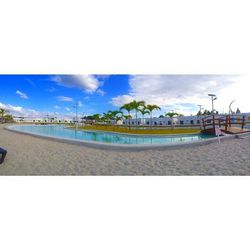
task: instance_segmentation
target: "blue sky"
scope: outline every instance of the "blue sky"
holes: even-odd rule
[[[14,107],[22,107],[25,115],[29,115],[24,112],[31,109],[43,113],[57,113],[71,115],[69,114],[75,111],[73,107],[78,100],[80,104],[79,109],[81,113],[89,114],[94,113],[103,113],[110,109],[115,109],[111,102],[112,98],[120,94],[125,94],[128,89],[128,75],[113,75],[107,76],[103,75],[91,76],[85,79],[74,79],[74,76],[40,75],[0,75],[0,84],[1,88],[0,93],[0,103],[3,105],[10,105]]]
[[[156,115],[173,110],[186,115],[195,114],[198,109],[197,105],[202,104],[204,108],[211,109],[211,102],[207,94],[214,93],[219,97],[215,104],[215,108],[221,112],[227,112],[229,103],[233,100],[236,100],[234,110],[238,107],[244,112],[250,111],[248,99],[248,95],[245,90],[249,81],[247,77],[228,75],[0,75],[0,106],[6,108],[15,115],[30,117],[39,116],[43,116],[47,113],[52,114],[60,114],[66,116],[73,116],[75,111],[73,107],[77,101],[80,103],[79,112],[86,115],[106,112],[113,109],[117,109],[123,104],[135,100],[144,100],[149,104],[156,104],[162,107],[162,111]]]

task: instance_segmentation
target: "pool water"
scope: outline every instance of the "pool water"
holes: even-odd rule
[[[48,136],[54,138],[69,139],[98,142],[114,144],[164,144],[181,142],[185,142],[198,141],[215,137],[213,136],[205,135],[201,134],[181,135],[160,136],[142,135],[136,136],[138,135],[129,135],[114,133],[104,132],[84,131],[72,129],[68,129],[61,125],[58,126],[54,125],[16,125],[10,127],[11,129],[27,133],[39,135],[44,136]]]

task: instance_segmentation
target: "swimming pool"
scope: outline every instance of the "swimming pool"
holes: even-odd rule
[[[147,135],[130,135],[115,133],[104,132],[86,131],[72,129],[68,129],[61,125],[57,126],[53,125],[15,125],[8,128],[12,130],[30,134],[55,138],[70,140],[84,141],[101,143],[112,144],[135,145],[139,145],[166,144],[186,142],[192,142],[205,140],[214,137],[207,135],[200,134],[172,135],[167,136],[159,135],[155,136]]]

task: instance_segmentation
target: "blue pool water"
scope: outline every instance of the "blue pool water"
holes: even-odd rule
[[[77,131],[73,129],[67,129],[63,126],[47,125],[46,126],[40,125],[17,125],[15,126],[11,126],[11,130],[12,129],[23,132],[44,136],[48,136],[54,138],[70,139],[74,139],[88,141],[117,144],[165,144],[179,142],[186,142],[204,140],[209,138],[213,138],[213,136],[209,136],[201,134],[184,135],[172,136],[139,136],[119,134],[105,132],[83,131]]]

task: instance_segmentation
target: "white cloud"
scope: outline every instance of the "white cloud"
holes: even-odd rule
[[[42,113],[35,110],[31,109],[26,109],[20,106],[14,106],[10,104],[6,104],[0,103],[0,107],[5,109],[9,111],[12,115],[16,116],[33,117],[39,117],[41,114]]]
[[[60,106],[56,105],[53,107],[56,109],[60,109]]]
[[[27,94],[24,93],[18,90],[16,92],[17,96],[18,94],[20,98],[24,99],[28,99],[28,98]]]
[[[161,106],[165,111],[173,109],[184,114],[196,113],[198,109],[197,105],[202,104],[207,109],[211,110],[211,101],[207,93],[213,93],[217,95],[218,99],[215,103],[215,108],[221,112],[224,110],[226,112],[229,104],[234,98],[239,102],[234,104],[240,108],[242,112],[250,111],[250,105],[248,99],[249,97],[246,90],[250,80],[246,77],[229,75],[135,75],[130,77],[129,83],[130,89],[128,94],[115,97],[111,101],[114,106],[120,106],[132,100],[144,100],[149,104],[155,104]]]
[[[73,98],[64,96],[59,96],[57,97],[58,101],[67,102],[73,102],[74,101]]]
[[[115,106],[118,107],[123,106],[121,105],[134,101],[132,100],[137,98],[130,96],[132,95],[119,95],[119,96],[112,98],[112,99],[111,103]]]
[[[65,109],[66,111],[70,111],[71,109],[67,107]]]
[[[91,94],[95,93],[102,84],[97,78],[91,75],[58,75],[53,77],[52,76],[52,80],[58,84],[56,85],[58,85],[70,88],[78,88],[85,91],[86,93]]]
[[[83,105],[81,101],[78,101],[78,105],[79,107],[83,107]]]
[[[105,92],[103,90],[99,89],[95,92],[101,96],[104,96],[105,94]]]
[[[70,114],[60,114],[57,112],[42,112],[35,110],[31,109],[27,109],[20,106],[14,106],[10,104],[5,104],[0,102],[0,108],[3,108],[9,111],[9,113],[15,117],[19,117],[30,118],[30,119],[35,118],[42,118],[40,119],[47,118],[48,114],[50,116],[48,117],[53,117],[56,115],[58,119],[71,119],[73,118],[75,114],[74,113]]]

